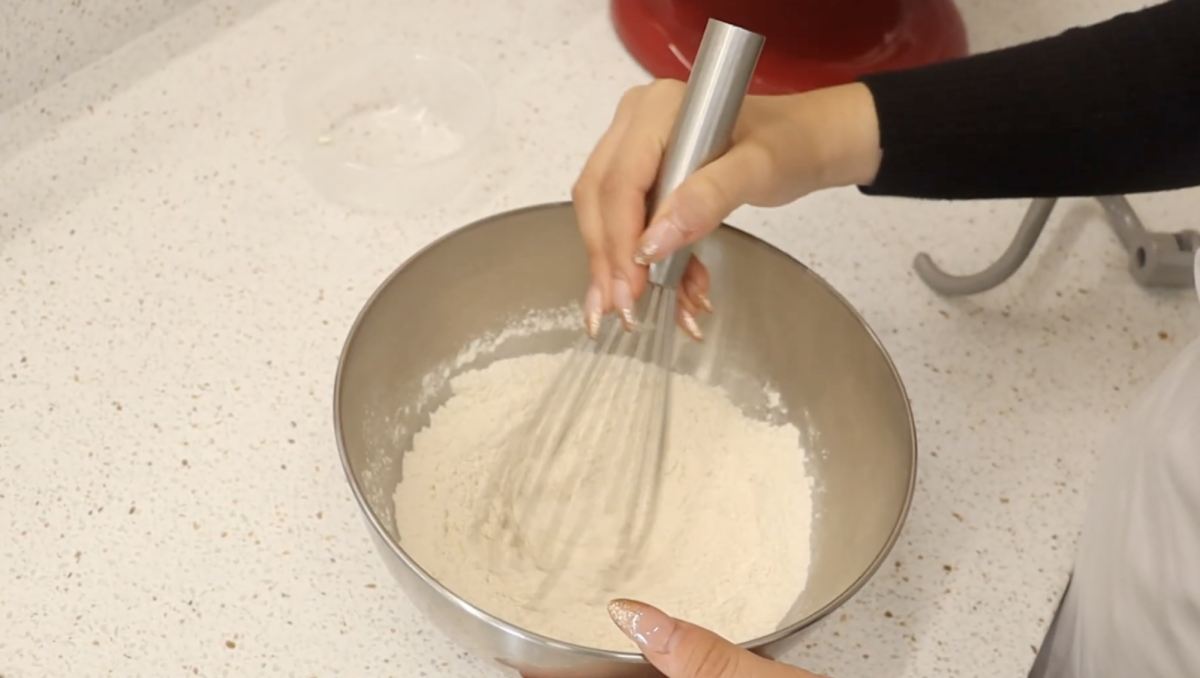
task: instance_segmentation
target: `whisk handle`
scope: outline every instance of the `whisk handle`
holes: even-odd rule
[[[765,40],[764,36],[715,19],[709,19],[688,80],[685,95],[667,146],[654,191],[649,198],[647,214],[653,214],[660,201],[682,184],[691,174],[727,151],[733,130]],[[690,245],[650,267],[650,282],[674,289],[678,286],[691,255]]]

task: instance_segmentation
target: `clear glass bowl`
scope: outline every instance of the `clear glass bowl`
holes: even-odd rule
[[[303,74],[287,92],[285,106],[290,138],[298,147],[302,169],[315,187],[329,198],[363,211],[395,211],[429,209],[454,199],[478,179],[477,169],[495,114],[491,90],[474,68],[453,57],[417,48],[379,45],[368,49],[352,50],[324,61]]]

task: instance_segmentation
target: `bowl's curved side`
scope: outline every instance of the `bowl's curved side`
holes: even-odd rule
[[[657,675],[639,654],[599,651],[563,643],[519,629],[463,601],[426,572],[400,547],[387,503],[400,471],[394,450],[403,448],[399,425],[389,420],[391,440],[386,446],[377,440],[379,424],[369,419],[398,407],[379,398],[406,398],[401,384],[420,379],[431,367],[498,323],[512,308],[497,310],[496,295],[526,308],[555,308],[574,300],[576,292],[586,287],[586,260],[570,203],[555,203],[514,210],[470,224],[431,243],[395,270],[370,297],[351,328],[339,360],[333,400],[335,431],[344,472],[380,555],[415,606],[442,632],[479,657],[517,668],[531,678],[635,678]],[[782,251],[727,225],[711,238],[726,254],[771,258],[784,279],[762,280],[802,286],[808,296],[832,310],[831,322],[858,336],[858,349],[872,354],[877,374],[871,378],[890,382],[879,396],[889,410],[888,425],[902,441],[889,445],[897,473],[903,468],[905,477],[888,481],[895,505],[885,540],[872,546],[876,554],[846,588],[771,635],[743,645],[773,657],[793,647],[807,629],[853,596],[880,567],[897,539],[911,503],[916,474],[916,441],[910,405],[896,368],[877,337],[848,302],[817,275]],[[427,293],[435,288],[453,315],[429,310]],[[419,416],[405,425],[408,437],[420,426]],[[488,298],[476,299],[482,288]]]
[[[345,415],[349,411],[373,409],[371,393],[353,392],[350,382],[362,383],[364,375],[375,372],[371,359],[361,360],[363,353],[377,353],[378,345],[360,351],[363,343],[390,333],[404,334],[400,327],[412,318],[408,313],[392,314],[380,309],[401,306],[417,308],[425,304],[422,295],[389,293],[402,292],[400,277],[425,264],[456,278],[464,276],[461,267],[444,268],[430,257],[468,241],[467,234],[486,236],[498,225],[523,220],[543,225],[541,248],[564,250],[552,233],[570,233],[557,226],[564,215],[545,206],[535,206],[500,214],[471,224],[435,240],[404,262],[376,289],[357,316],[344,343],[335,378],[333,405],[334,426],[342,467],[354,497],[363,515],[373,542],[389,570],[414,605],[439,631],[476,656],[519,671],[528,678],[648,678],[658,675],[639,654],[609,652],[568,644],[520,629],[470,604],[442,585],[403,550],[390,524],[386,498],[380,492],[393,483],[373,478],[389,468],[370,464],[353,453],[351,439],[360,448],[368,443],[360,429],[365,428],[359,418]],[[504,236],[471,246],[472,257],[504,251]],[[493,309],[486,302],[476,308],[461,308],[464,317],[484,316]],[[466,330],[454,350],[485,332]],[[420,373],[438,362],[425,356],[426,368],[414,370],[419,383]],[[568,291],[563,298],[541,304],[551,309],[570,296]],[[568,255],[560,266],[574,268],[575,259]],[[519,278],[520,266],[509,272]],[[535,255],[540,246],[532,244]]]
[[[566,646],[551,640],[526,633],[489,616],[446,591],[408,559],[398,556],[395,547],[368,519],[367,523],[372,542],[390,572],[415,608],[440,632],[472,655],[501,667],[517,670],[523,678],[660,678],[660,674],[637,654],[619,655]]]
[[[908,515],[915,490],[918,456],[916,432],[910,401],[896,365],[880,339],[853,305],[824,279],[785,252],[733,226],[725,225],[701,245],[716,244],[714,251],[700,253],[715,281],[712,298],[722,314],[735,316],[726,322],[739,328],[721,339],[727,352],[747,357],[733,366],[775,384],[792,407],[791,422],[802,429],[811,473],[814,467],[819,485],[814,491],[813,560],[805,593],[777,632],[742,644],[761,654],[778,657],[794,647],[809,629],[853,597],[883,565],[898,539]]]

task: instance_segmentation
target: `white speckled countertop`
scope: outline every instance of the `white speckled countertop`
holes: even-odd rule
[[[603,0],[418,1],[370,0],[249,0],[157,4],[185,8],[141,37],[0,114],[0,570],[0,674],[7,678],[134,676],[495,676],[426,626],[390,579],[371,546],[337,461],[329,415],[335,362],[349,324],[369,293],[395,266],[429,240],[484,214],[562,197],[623,89],[644,79],[611,32]],[[914,402],[923,453],[918,493],[904,534],[883,572],[789,660],[840,678],[1024,675],[1066,578],[1102,433],[1135,393],[1200,326],[1194,293],[1148,293],[1133,285],[1112,235],[1089,202],[1062,207],[1030,263],[1008,285],[978,298],[950,301],[933,296],[910,271],[911,257],[926,248],[957,271],[981,267],[1002,249],[1025,208],[1021,203],[938,204],[868,199],[840,190],[773,212],[746,210],[731,220],[808,262],[861,309],[896,359]],[[436,45],[477,65],[495,85],[509,167],[489,178],[486,192],[448,212],[400,219],[352,215],[319,197],[298,173],[285,145],[280,96],[297,69],[337,46],[385,37]],[[963,6],[976,50],[1043,35],[1138,4],[1137,0],[1028,0],[1018,4],[970,0]],[[1175,229],[1200,211],[1200,193],[1186,192],[1134,200],[1150,228]],[[22,18],[22,30],[60,33],[69,14]]]

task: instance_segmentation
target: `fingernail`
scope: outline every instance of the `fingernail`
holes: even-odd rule
[[[684,239],[684,232],[670,216],[665,216],[655,221],[645,232],[640,241],[639,248],[634,256],[634,261],[641,265],[647,265],[663,258],[680,247]]]
[[[680,311],[681,319],[685,329],[695,340],[699,341],[703,339],[703,334],[699,327],[697,322],[693,315],[687,311],[681,309]]]
[[[585,298],[585,329],[588,335],[593,339],[597,337],[599,330],[602,317],[602,292],[598,285],[593,284],[589,289]]]
[[[688,285],[688,296],[697,302],[704,311],[713,312],[713,302],[708,300],[708,295],[703,293],[699,288],[698,290],[695,282],[690,282]]]
[[[655,257],[659,250],[658,244],[649,243],[647,244],[642,244],[633,256],[634,263],[640,265],[647,266],[655,262]]]
[[[633,331],[635,326],[634,307],[634,302],[632,292],[628,284],[625,280],[619,278],[614,282],[613,289],[613,302],[627,331]]]
[[[672,618],[654,607],[634,601],[620,599],[609,602],[608,609],[610,616],[619,629],[644,651],[659,654],[668,654],[675,648],[677,624]]]

